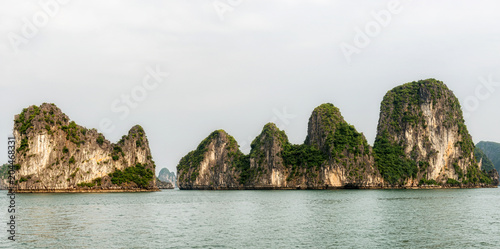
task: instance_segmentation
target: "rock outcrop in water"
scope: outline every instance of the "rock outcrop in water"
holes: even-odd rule
[[[363,135],[357,132],[355,128],[345,122],[338,109],[331,104],[324,104],[314,110],[309,122],[309,133],[304,145],[294,145],[289,142],[286,134],[271,123],[265,125],[262,132],[251,144],[252,149],[249,155],[244,155],[238,148],[236,141],[224,131],[220,130],[213,133],[198,146],[197,150],[191,152],[181,160],[178,166],[179,188],[184,189],[317,189],[340,188],[364,188],[381,187],[384,182],[374,167],[371,149]]]
[[[478,148],[482,150],[486,156],[490,159],[494,166],[496,170],[500,172],[500,143],[493,142],[481,141],[475,146]]]
[[[295,145],[290,143],[284,131],[280,131],[274,124],[267,124],[260,135],[253,141],[250,156],[250,178],[247,185],[254,188],[320,189],[337,188],[361,188],[380,187],[382,179],[373,165],[373,158],[371,154],[371,149],[363,135],[345,121],[337,108],[331,104],[323,104],[314,110],[309,120],[308,135],[303,145]]]
[[[217,130],[210,134],[207,138],[203,140],[197,148],[181,159],[177,167],[178,173],[178,185],[180,189],[241,189],[242,187],[240,180],[242,168],[246,166],[247,157],[239,150],[238,145],[233,137],[229,135],[223,130]]]
[[[177,178],[174,172],[170,172],[167,168],[162,168],[159,173],[158,178],[159,180],[167,183],[171,183],[174,187],[177,187]]]
[[[167,182],[163,181],[158,178],[156,180],[156,186],[160,189],[173,189],[175,188],[173,184],[171,182]]]
[[[372,149],[368,144],[364,135],[360,133],[351,125],[346,122],[337,108],[331,104],[323,104],[314,110],[308,125],[308,134],[304,145],[320,151],[326,156],[326,160],[319,169],[318,175],[319,175],[318,181],[329,186],[338,187],[353,187],[357,188],[374,187],[381,187],[383,184],[383,180],[374,165],[374,159],[372,153]]]
[[[236,141],[224,131],[220,130],[213,133],[200,144],[196,150],[191,152],[181,160],[178,166],[178,182],[180,189],[318,189],[341,188],[418,188],[441,187],[488,187],[497,182],[498,175],[482,171],[474,155],[474,145],[465,125],[458,100],[450,90],[441,82],[431,79],[410,83],[397,87],[387,93],[382,103],[380,117],[374,149],[369,146],[364,136],[346,122],[336,107],[331,104],[323,104],[315,109],[309,121],[307,137],[303,145],[294,145],[289,142],[285,132],[280,130],[273,124],[267,124],[259,136],[252,142],[250,155],[244,155],[238,148]]]
[[[480,148],[476,146],[475,151],[474,153],[479,166],[481,170],[487,173],[489,177],[493,180],[493,184],[495,185],[499,185],[499,174],[491,160],[488,157]]]
[[[9,173],[9,164],[3,164],[0,168],[0,190],[4,190],[8,189],[9,185],[8,179]]]
[[[31,106],[15,117],[14,134],[16,142],[16,162],[20,167],[16,174],[17,184],[17,192],[64,192],[107,191],[157,191],[154,174],[155,167],[144,130],[141,126],[135,126],[116,144],[111,143],[94,129],[87,129],[78,125],[72,121],[53,104],[43,104],[39,106]]]
[[[374,150],[376,166],[380,171],[385,180],[394,186],[417,187],[421,185],[449,185],[474,187],[475,186],[485,186],[492,183],[491,179],[479,168],[474,155],[474,144],[465,124],[459,102],[452,92],[442,82],[432,79],[409,83],[399,86],[388,92],[383,99]]]

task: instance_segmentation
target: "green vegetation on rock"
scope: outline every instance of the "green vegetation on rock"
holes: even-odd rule
[[[475,164],[468,168],[468,169],[465,180],[462,182],[465,184],[476,184],[480,183],[487,184],[492,184],[493,181],[489,177],[486,173],[480,170],[477,164]]]
[[[267,123],[264,127],[260,135],[252,141],[251,145],[251,149],[250,156],[254,158],[260,158],[264,156],[262,151],[261,149],[263,145],[272,143],[274,138],[277,138],[281,145],[284,145],[288,143],[288,138],[284,131],[279,130],[276,126],[276,125],[272,123]]]
[[[28,129],[33,127],[32,126],[32,122],[35,117],[40,114],[40,109],[38,106],[34,106],[31,108],[24,108],[22,112],[19,115],[15,122],[18,126],[18,130],[21,135],[26,134]]]
[[[238,151],[237,154],[233,158],[232,164],[240,173],[239,183],[244,185],[248,183],[249,181],[255,177],[257,172],[255,168],[250,168],[250,156],[248,155],[244,155],[242,152]]]
[[[120,155],[125,156],[125,155],[122,149],[119,145],[115,145],[113,148],[112,156],[111,154],[113,160],[116,161],[119,159]]]
[[[320,128],[321,138],[325,138],[324,148],[317,148],[325,152],[334,159],[337,158],[343,158],[345,152],[358,156],[369,153],[369,147],[365,137],[360,133],[351,125],[346,122],[342,116],[339,109],[330,103],[319,105],[313,112],[313,116],[319,116],[320,122]],[[315,145],[312,138],[308,135],[305,144]]]
[[[458,128],[458,142],[454,145],[461,151],[462,157],[453,159],[452,164],[461,182],[468,183],[488,183],[490,179],[473,164],[464,172],[459,168],[457,162],[465,157],[469,158],[474,150],[474,144],[465,124],[459,102],[453,93],[443,82],[432,79],[427,79],[398,86],[387,92],[382,102],[378,133],[374,145],[375,164],[385,180],[392,184],[405,184],[408,178],[422,177],[423,172],[429,167],[429,163],[437,152],[432,147],[427,130],[426,118],[423,113],[431,110],[438,118],[437,122],[442,122],[442,128],[449,129]],[[405,139],[409,131],[414,134],[428,134],[414,137],[424,147],[426,158],[422,158],[419,152],[422,148],[408,143]],[[410,154],[406,154],[407,146],[414,146]],[[429,180],[423,178],[421,184],[429,184]]]
[[[136,166],[125,168],[122,172],[121,170],[117,170],[109,175],[113,184],[120,185],[123,183],[129,183],[133,182],[137,184],[138,187],[143,188],[147,188],[150,181],[154,179],[154,174],[152,170],[147,168],[141,163],[137,163]]]
[[[327,139],[327,145],[333,144],[332,150],[332,154],[337,158],[346,150],[350,153],[358,156],[363,153],[362,149],[364,149],[364,153],[368,155],[368,144],[365,138],[361,133],[357,132],[355,128],[344,121],[338,124],[332,139],[331,140],[330,135]]]
[[[98,177],[100,178],[97,178],[93,180],[91,181],[93,182],[85,182],[77,184],[78,187],[84,187],[93,188],[95,186],[101,186],[101,182],[102,178]]]
[[[477,163],[482,162],[482,165],[481,170],[485,171],[486,172],[490,172],[494,170],[495,168],[494,164],[492,162],[486,155],[479,147],[475,147],[475,154],[474,152],[477,162]]]
[[[21,143],[17,150],[18,153],[22,152],[27,151],[29,150],[28,139],[27,137],[23,137],[21,140]]]
[[[294,167],[307,168],[318,168],[323,165],[323,163],[327,160],[327,156],[321,151],[313,146],[303,144],[301,145],[294,145],[289,143],[284,146],[284,149],[282,155],[283,160],[285,165]]]
[[[460,182],[454,179],[448,178],[446,184],[453,186],[457,186],[460,185]]]
[[[208,146],[211,141],[219,136],[220,130],[213,132],[199,144],[196,150],[190,152],[185,156],[181,159],[177,167],[178,172],[182,172],[180,176],[184,180],[185,175],[189,170],[191,168],[195,170],[191,175],[187,176],[190,180],[195,180],[198,174],[199,167],[201,163],[204,158],[204,154],[208,151]]]
[[[433,179],[430,180],[426,179],[421,179],[419,183],[419,185],[441,185]]]
[[[295,145],[290,143],[285,132],[280,130],[274,123],[267,123],[264,127],[260,135],[252,142],[251,147],[250,158],[254,158],[259,166],[264,166],[264,164],[270,162],[265,162],[265,149],[274,146],[282,148],[281,154],[276,156],[281,156],[285,167],[291,167],[291,171],[290,175],[297,175],[301,169],[318,169],[324,164],[327,159],[326,154],[314,146],[305,144],[299,145]],[[258,169],[263,169],[259,167],[260,168],[254,170],[252,173],[256,174]]]
[[[0,178],[3,179],[7,179],[9,176],[10,164],[3,164],[0,168]]]
[[[28,129],[33,128],[33,126],[32,122],[36,116],[40,114],[40,109],[38,106],[34,106],[29,108],[24,108],[22,112],[20,113],[15,121],[15,126],[22,137],[20,145],[16,151],[19,153],[25,152],[30,150],[29,149],[28,138],[26,137],[28,130]]]
[[[327,134],[333,134],[338,124],[344,122],[343,118],[339,109],[332,104],[330,103],[326,103],[321,105],[314,109],[313,114],[314,115],[315,114],[319,115],[321,120],[322,130]]]
[[[375,139],[374,150],[375,162],[383,178],[391,184],[402,184],[405,179],[409,177],[413,177],[415,178],[418,172],[418,167],[416,162],[406,157],[403,147],[395,142],[390,140],[388,132],[386,130]]]
[[[74,121],[71,121],[68,126],[61,126],[61,128],[65,133],[66,131],[66,139],[72,142],[78,146],[79,148],[80,144],[83,144],[84,142],[85,141],[81,138],[85,136],[82,134],[82,130],[84,130],[86,134],[86,129],[81,129],[83,128],[78,127]]]
[[[415,127],[420,124],[425,127],[426,126],[422,111],[419,107],[426,101],[430,101],[434,105],[445,96],[448,89],[443,82],[431,79],[408,83],[398,86],[387,92],[381,104],[381,112],[385,114],[389,114],[389,126],[392,131],[400,132],[404,127],[409,126]],[[460,110],[460,106],[456,98],[448,100],[452,103],[450,111],[446,116],[453,118],[456,111]]]
[[[492,142],[488,142],[482,141],[477,144],[477,147],[481,149],[488,158],[490,159],[494,166],[497,171],[500,172],[500,143]]]
[[[85,182],[77,184],[78,187],[86,187],[91,188],[95,186],[95,185],[94,183],[90,183]]]
[[[102,135],[98,135],[97,139],[96,140],[96,141],[99,145],[103,145],[104,141],[104,137]]]

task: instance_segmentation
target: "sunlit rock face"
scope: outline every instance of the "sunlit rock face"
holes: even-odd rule
[[[389,91],[383,99],[374,150],[376,165],[382,175],[390,184],[411,187],[426,185],[456,185],[481,186],[491,184],[491,179],[478,167],[474,154],[474,144],[465,124],[459,102],[451,90],[442,82],[432,79],[428,79],[399,86]]]
[[[324,104],[315,109],[310,119],[308,137],[303,145],[294,145],[289,142],[286,133],[271,123],[265,125],[261,132],[251,144],[251,151],[249,155],[244,155],[239,149],[235,140],[225,132],[221,130],[214,132],[201,143],[196,150],[191,152],[182,159],[177,167],[178,173],[178,181],[180,189],[317,189],[340,188],[362,188],[383,187],[383,181],[375,167],[371,150],[363,134],[357,132],[355,128],[345,122],[338,109],[331,104]]]
[[[70,120],[62,111],[53,104],[44,104],[40,106],[31,106],[15,117],[14,132],[16,143],[16,163],[19,167],[16,176],[18,180],[17,187],[17,192],[69,191],[148,191],[157,190],[154,175],[155,166],[151,154],[148,141],[142,126],[135,126],[116,144],[111,143],[94,129],[88,129],[78,125]]]

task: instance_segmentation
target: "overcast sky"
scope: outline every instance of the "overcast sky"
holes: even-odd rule
[[[420,1],[232,0],[109,1],[85,0],[40,0],[50,5],[44,7],[39,1],[1,0],[0,5],[0,90],[2,144],[0,156],[7,162],[7,136],[12,133],[13,117],[26,107],[47,102],[54,103],[75,122],[88,128],[97,128],[114,143],[135,124],[141,124],[146,132],[158,171],[164,167],[174,170],[179,160],[214,130],[223,129],[236,138],[245,153],[249,152],[249,144],[267,122],[273,121],[285,130],[292,143],[302,143],[306,137],[308,117],[316,106],[329,102],[339,107],[345,119],[366,135],[369,143],[373,145],[379,114],[380,102],[387,91],[400,84],[427,78],[435,78],[444,82],[458,96],[467,115],[466,122],[475,142],[486,140],[500,142],[500,85],[500,17],[500,1],[424,1]]]

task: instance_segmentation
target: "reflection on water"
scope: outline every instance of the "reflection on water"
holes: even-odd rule
[[[293,247],[370,248],[497,248],[500,243],[500,189],[455,189],[451,190],[346,190],[324,191],[190,191],[168,190],[152,193],[54,194],[17,194],[17,208],[18,240],[14,243],[1,243],[0,247],[33,248],[168,248],[188,247],[209,248],[289,248]],[[7,203],[6,192],[2,190],[0,197],[2,203]],[[8,219],[5,211],[2,218]]]

